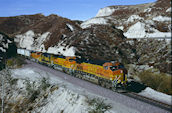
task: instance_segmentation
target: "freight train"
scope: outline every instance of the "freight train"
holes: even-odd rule
[[[111,89],[114,91],[124,91],[127,85],[127,71],[124,66],[124,65],[118,62],[108,61],[96,60],[92,60],[79,57],[72,57],[68,56],[68,57],[46,53],[34,51],[32,51],[24,49],[17,49],[17,53],[26,57],[32,60],[41,64],[42,64],[53,67],[55,69],[60,70],[75,77],[77,77],[88,81],[93,82],[104,87]]]

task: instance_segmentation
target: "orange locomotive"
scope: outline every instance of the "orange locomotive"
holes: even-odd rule
[[[67,57],[56,55],[45,53],[35,52],[31,52],[31,58],[35,59],[35,61],[51,66],[56,69],[61,70],[76,77],[84,79],[98,84],[104,87],[110,88],[113,90],[122,89],[120,88],[124,89],[127,83],[127,71],[122,64],[117,62],[113,62],[97,60],[90,60],[81,58],[71,57]]]
[[[76,74],[79,73],[83,73],[79,76],[81,76],[81,78],[94,82],[104,87],[111,88],[114,90],[116,90],[120,88],[125,88],[127,83],[127,71],[121,63],[116,62],[116,63],[109,62],[103,61],[105,62],[99,63],[84,62],[79,64],[78,65],[76,69]]]
[[[30,57],[33,58],[34,61],[39,62],[41,61],[41,55],[42,53],[41,52],[37,52],[31,51]]]

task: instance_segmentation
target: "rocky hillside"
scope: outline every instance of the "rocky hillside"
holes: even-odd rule
[[[160,70],[160,72],[169,73],[171,73],[171,45],[168,41],[164,40],[148,39],[144,39],[140,40],[130,41],[131,45],[135,47],[136,56],[135,57],[137,62],[134,64],[141,65],[147,65],[148,67],[155,68]]]
[[[41,14],[31,15],[25,15],[13,17],[0,17],[0,31],[5,33],[12,37],[13,37],[19,48],[22,48],[56,54],[60,54],[66,56],[73,56],[77,55],[85,57],[90,59],[111,60],[116,60],[125,63],[129,63],[143,65],[147,65],[154,66],[164,72],[168,72],[170,67],[170,43],[166,41],[154,40],[149,39],[141,40],[131,40],[127,38],[161,37],[171,37],[171,4],[170,0],[158,0],[157,2],[145,4],[128,6],[111,6],[100,9],[98,13],[95,17],[84,22],[78,21],[72,21],[66,18],[61,17],[57,15],[53,15],[45,16]],[[168,68],[163,67],[167,66]]]
[[[23,33],[21,31],[24,29],[31,27],[30,26],[35,24],[40,21],[44,18],[44,16],[40,14],[35,14],[37,15],[24,15],[12,17],[0,17],[0,31],[6,34],[11,37],[15,37],[15,35]]]
[[[77,31],[81,30],[80,26],[77,24],[80,22],[75,21],[75,22],[65,18],[60,17],[56,15],[52,15],[46,16],[39,14],[35,14],[37,15],[25,15],[13,17],[1,17],[0,22],[0,31],[5,33],[12,37],[15,37],[15,41],[17,42],[19,47],[29,49],[40,51],[45,51],[46,48],[46,50],[51,46],[57,45],[56,44],[60,41],[58,40],[63,40],[66,36],[70,36],[74,33],[73,32],[77,30]]]
[[[156,37],[171,37],[171,1],[169,0],[158,0],[157,2],[153,3],[143,4],[139,5],[119,6],[111,6],[100,9],[97,14],[96,17],[90,19],[82,23],[81,26],[83,28],[87,28],[91,26],[91,25],[98,24],[109,25],[113,24],[114,25],[118,28],[124,31],[124,35],[128,38],[139,38]]]
[[[76,49],[75,48],[76,55],[77,55],[92,59],[111,60],[115,60],[124,61],[125,57],[126,59],[127,57],[128,61],[132,59],[135,54],[134,54],[132,46],[126,42],[126,38],[123,34],[123,31],[115,28],[114,26],[108,25],[95,25],[90,28],[85,29],[75,34],[74,36],[70,37],[70,39],[71,41],[65,40],[64,42],[68,45],[74,46]]]
[[[0,33],[0,70],[4,67],[5,59],[8,58],[12,57],[12,56],[16,55],[16,47],[13,40],[11,39],[6,35],[2,33]]]

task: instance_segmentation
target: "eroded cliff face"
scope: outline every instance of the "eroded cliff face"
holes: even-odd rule
[[[81,27],[85,29],[86,28],[90,27],[90,26],[95,24],[114,25],[118,28],[124,31],[124,35],[128,38],[134,38],[157,37],[171,37],[171,2],[170,0],[162,1],[164,0],[159,0],[154,3],[143,4],[139,5],[119,6],[111,6],[100,9],[95,17],[86,21],[81,24]]]

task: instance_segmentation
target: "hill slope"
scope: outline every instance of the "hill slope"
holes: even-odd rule
[[[118,28],[124,31],[124,35],[128,38],[135,38],[164,37],[171,37],[171,1],[169,0],[158,0],[157,2],[153,3],[143,4],[139,5],[119,6],[111,6],[100,9],[96,16],[96,17],[90,19],[82,23],[81,26],[82,28],[86,28],[92,26],[90,25],[99,24],[103,24],[103,25],[107,24],[114,25]]]
[[[12,37],[13,37],[19,48],[22,48],[56,54],[60,54],[66,56],[74,56],[76,55],[83,56],[90,59],[111,60],[119,61],[124,63],[141,64],[152,65],[158,68],[164,72],[168,72],[170,65],[170,44],[165,41],[155,40],[132,40],[126,38],[130,38],[159,37],[171,36],[171,4],[170,0],[159,0],[154,3],[143,4],[139,5],[121,6],[111,6],[100,9],[98,13],[95,17],[84,22],[76,21],[72,21],[66,18],[61,17],[56,15],[45,16],[41,14],[31,15],[25,15],[13,17],[0,17],[0,31],[5,33]],[[168,68],[164,68],[165,64]]]

